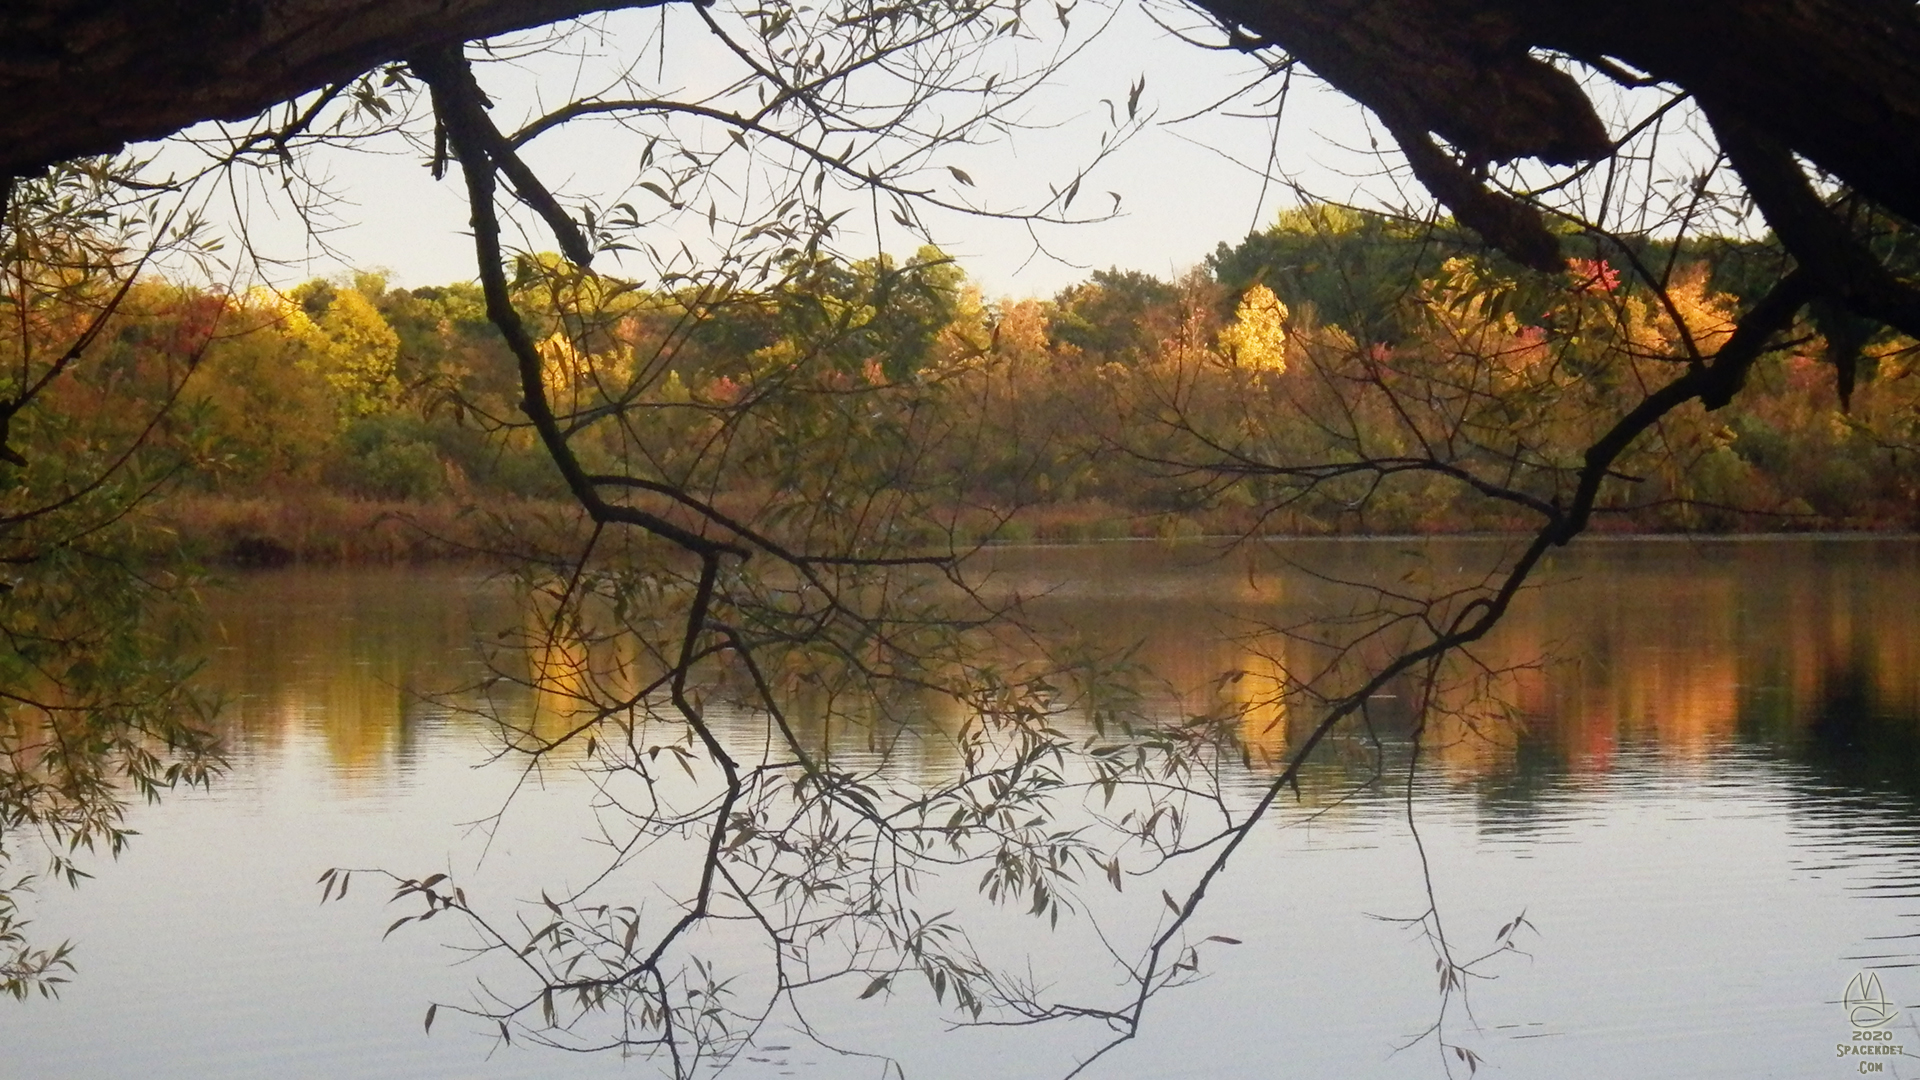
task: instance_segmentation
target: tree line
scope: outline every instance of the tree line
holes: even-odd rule
[[[1528,275],[1457,228],[1324,205],[1292,212],[1174,281],[1125,270],[1100,271],[1049,298],[990,300],[935,248],[901,261],[798,257],[765,289],[652,286],[577,271],[556,257],[520,257],[514,295],[539,344],[547,390],[573,418],[629,407],[647,418],[610,438],[586,431],[578,445],[597,470],[623,469],[745,508],[824,481],[873,496],[919,475],[938,488],[917,494],[941,527],[971,538],[1070,540],[1145,536],[1489,531],[1526,523],[1441,471],[1395,468],[1444,446],[1460,468],[1514,475],[1574,469],[1570,454],[1693,348],[1716,348],[1786,259],[1772,242],[1703,238],[1606,250],[1590,241],[1555,280]],[[403,289],[368,275],[230,295],[148,277],[134,284],[92,346],[100,356],[57,379],[43,447],[19,444],[30,459],[67,460],[104,426],[145,424],[139,403],[173,391],[182,399],[150,453],[174,454],[179,496],[157,512],[212,557],[266,562],[345,551],[287,536],[283,522],[232,507],[327,502],[414,511],[461,506],[530,514],[566,500],[567,487],[519,410],[525,389],[473,283]],[[1622,466],[1601,527],[1635,531],[1911,528],[1916,394],[1912,341],[1815,307],[1792,333],[1792,345],[1760,360],[1742,397],[1722,410],[1680,409]],[[1316,462],[1312,474],[1269,467],[1276,461]],[[190,353],[196,374],[168,391]]]

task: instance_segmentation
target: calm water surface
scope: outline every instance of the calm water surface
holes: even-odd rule
[[[1897,1006],[1893,1041],[1920,1053],[1920,542],[1851,541],[1595,542],[1560,558],[1478,659],[1498,671],[1516,726],[1480,732],[1438,724],[1413,798],[1445,929],[1467,956],[1491,947],[1496,929],[1523,911],[1531,927],[1446,1016],[1447,1039],[1472,1047],[1496,1077],[1806,1077],[1860,1075],[1843,997],[1854,976],[1872,970]],[[320,907],[315,877],[329,866],[455,871],[510,899],[578,874],[580,781],[563,769],[530,780],[488,762],[489,731],[433,696],[482,676],[481,642],[521,617],[504,590],[451,571],[353,571],[249,576],[218,602],[220,632],[209,678],[226,689],[233,769],[216,787],[134,810],[135,845],[78,891],[50,890],[29,905],[42,937],[76,939],[80,974],[58,1002],[0,1003],[0,1078],[646,1077],[650,1063],[502,1047],[446,1018],[422,1035],[425,1004],[471,998],[457,925],[379,937],[394,915],[372,891]],[[1400,771],[1363,788],[1337,759],[1310,776],[1302,801],[1267,823],[1210,897],[1199,930],[1245,941],[1208,951],[1208,979],[1159,1000],[1142,1038],[1096,1065],[1092,1077],[1430,1077],[1447,1075],[1433,1041],[1415,1041],[1437,1018],[1432,954],[1406,922],[1428,903]],[[996,587],[1037,595],[1036,616],[1112,641],[1138,641],[1170,713],[1204,707],[1207,695],[1250,694],[1299,648],[1274,630],[1352,603],[1338,582],[1398,571],[1409,544],[1323,542],[1216,551],[1148,546],[1007,550],[990,556]],[[854,1002],[857,986],[822,993],[814,1014],[837,1043],[896,1057],[910,1077],[1057,1077],[1100,1041],[1091,1029],[952,1032],[906,998]],[[734,1075],[881,1076],[880,1061],[836,1056],[787,1031]],[[1247,709],[1247,742],[1266,761],[1283,756],[1301,719],[1259,704]],[[1423,574],[1473,576],[1499,544],[1421,545]],[[1077,946],[1026,921],[1009,928],[1043,973]],[[1406,759],[1392,696],[1377,703],[1391,762]],[[1883,1057],[1885,1077],[1919,1074],[1914,1058]]]

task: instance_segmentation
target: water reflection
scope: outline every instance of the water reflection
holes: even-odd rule
[[[1804,763],[1837,786],[1920,791],[1920,545],[1895,540],[1596,542],[1557,558],[1489,640],[1478,645],[1455,689],[1492,691],[1488,701],[1451,700],[1429,729],[1430,750],[1448,774],[1465,781],[1519,773],[1606,773],[1624,749],[1650,747],[1677,761],[1701,761],[1739,744]],[[462,706],[481,709],[483,685],[497,713],[534,719],[550,737],[596,693],[589,682],[633,682],[630,657],[599,671],[581,647],[550,641],[532,657],[547,677],[537,698],[522,687],[530,659],[507,648],[477,654],[475,642],[522,640],[536,631],[506,585],[478,576],[425,570],[261,574],[214,598],[216,644],[205,676],[230,702],[221,716],[237,753],[270,754],[294,737],[321,738],[337,774],[370,783],[408,765],[419,722],[460,723]],[[1363,626],[1368,587],[1422,572],[1473,581],[1507,551],[1491,541],[1253,545],[1228,552],[1149,545],[994,550],[981,558],[993,586],[1030,597],[1023,611],[1041,628],[1132,651],[1165,714],[1231,711],[1257,766],[1278,763],[1316,713],[1282,691],[1288,677],[1324,670],[1327,648],[1301,634],[1334,614]],[[1368,710],[1382,730],[1405,730],[1408,704],[1390,689]],[[871,734],[851,725],[837,736],[871,748]],[[797,696],[796,719],[820,715]]]
[[[1430,732],[1432,751],[1461,780],[1515,773],[1605,773],[1627,748],[1652,748],[1672,760],[1699,762],[1740,744],[1817,766],[1841,784],[1895,787],[1913,794],[1920,754],[1920,546],[1906,540],[1594,541],[1552,559],[1491,638],[1475,646],[1456,687],[1491,687],[1495,701],[1455,700]],[[1311,709],[1289,708],[1274,688],[1283,673],[1318,673],[1328,651],[1298,633],[1331,614],[1369,628],[1370,590],[1421,575],[1444,588],[1482,579],[1511,549],[1494,541],[1280,543],[1219,552],[1146,546],[995,553],[1005,588],[1044,596],[1030,610],[1111,642],[1139,641],[1139,660],[1167,683],[1175,709],[1238,706],[1247,742],[1271,761],[1315,718]],[[1388,729],[1407,720],[1390,693],[1372,711]]]
[[[203,681],[225,701],[219,717],[232,752],[242,757],[272,757],[298,741],[317,740],[323,745],[332,773],[343,780],[375,787],[414,766],[420,749],[415,738],[420,723],[445,720],[459,711],[450,702],[478,708],[492,668],[475,643],[512,624],[518,608],[510,591],[486,577],[433,571],[376,569],[347,572],[294,570],[248,575],[209,593],[211,650]],[[491,691],[512,697],[513,686],[499,683]]]
[[[1439,898],[1461,935],[1481,942],[1522,907],[1542,930],[1527,960],[1477,992],[1489,1059],[1511,1077],[1823,1075],[1847,1026],[1837,999],[1858,969],[1879,968],[1902,1004],[1920,996],[1920,875],[1920,552],[1910,541],[1594,542],[1562,555],[1461,674],[1426,734],[1432,768],[1416,790]],[[478,838],[451,827],[497,809],[504,787],[470,768],[491,746],[482,708],[547,734],[574,708],[567,692],[542,700],[521,688],[527,658],[487,651],[529,628],[511,589],[477,576],[436,571],[260,574],[215,600],[219,636],[207,678],[227,691],[236,775],[218,791],[137,810],[135,855],[45,915],[47,930],[81,938],[82,978],[62,1003],[0,1016],[0,1076],[633,1076],[618,1060],[498,1053],[471,1031],[418,1032],[425,1001],[462,999],[472,988],[428,937],[379,938],[393,914],[380,907],[314,909],[312,877],[331,864],[465,869],[489,857],[510,902],[578,872],[555,853],[582,832],[525,791],[508,829]],[[1370,914],[1411,914],[1425,901],[1398,797],[1415,685],[1389,686],[1368,712],[1387,749],[1388,781],[1354,791],[1376,764],[1367,745],[1337,745],[1208,903],[1208,929],[1243,939],[1208,984],[1168,997],[1143,1038],[1100,1076],[1268,1077],[1281,1059],[1307,1076],[1440,1076],[1434,1059],[1391,1052],[1432,1018],[1431,956]],[[1373,585],[1439,590],[1482,579],[1508,549],[1501,542],[1383,542],[1196,548],[997,549],[980,560],[994,590],[1025,595],[1034,623],[1132,656],[1150,676],[1146,707],[1165,720],[1201,713],[1235,717],[1248,751],[1244,782],[1269,775],[1314,719],[1311,704],[1281,691],[1380,611]],[[912,1061],[911,1076],[1059,1076],[1087,1040],[1068,1034],[1038,1049],[1012,1035],[950,1034],[904,1004],[854,1003],[855,989],[823,1003],[818,1019],[846,1041]],[[841,755],[877,754],[877,726],[799,708],[810,737]],[[616,680],[632,658],[595,660],[561,642],[544,657],[570,678]],[[951,767],[933,739],[899,743],[893,767],[934,776]],[[1027,920],[996,936],[1040,952],[1057,942]],[[816,1075],[846,1075],[847,1061],[816,1053]],[[957,725],[965,716],[924,706],[925,723]],[[580,800],[556,778],[553,804]]]

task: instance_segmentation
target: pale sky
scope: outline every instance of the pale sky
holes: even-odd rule
[[[1223,114],[1249,110],[1252,100],[1181,123],[1252,79],[1259,69],[1247,56],[1202,48],[1171,36],[1138,2],[1122,2],[1108,27],[1028,101],[1028,128],[989,144],[952,147],[933,161],[936,180],[945,165],[961,168],[978,183],[972,190],[929,183],[950,193],[1009,208],[1045,200],[1048,181],[1064,186],[1109,128],[1107,99],[1123,106],[1134,79],[1146,77],[1139,105],[1156,120],[1088,175],[1078,208],[1111,206],[1110,190],[1122,196],[1117,220],[1039,229],[1042,254],[1023,225],[935,211],[923,219],[938,242],[990,296],[1048,295],[1109,265],[1170,277],[1199,263],[1220,241],[1235,242],[1296,200],[1284,184],[1264,183],[1258,172],[1272,152],[1281,172],[1324,197],[1370,202],[1369,191],[1394,196],[1369,148],[1370,132],[1363,111],[1308,79],[1296,78],[1276,140],[1272,120]],[[363,268],[385,270],[393,284],[413,287],[474,277],[462,189],[455,178],[433,182],[418,151],[391,137],[368,149],[323,151],[312,164],[341,198],[323,245],[309,237],[271,184],[243,195],[254,248],[283,265],[268,272],[277,286]],[[589,61],[543,58],[514,70],[484,69],[481,76],[498,100],[494,114],[513,123],[543,102],[580,93],[582,73],[594,65],[629,61],[655,40],[660,14],[635,12],[610,17]],[[528,159],[564,200],[574,191],[610,204],[632,189],[643,139],[628,132],[597,129],[536,144]],[[696,81],[702,66],[719,60],[676,52],[660,61],[665,79]],[[874,249],[870,214],[850,214],[840,244],[854,254]],[[886,246],[908,254],[920,241],[886,224]],[[1084,1],[1074,15],[1077,34],[1106,14]],[[210,208],[216,220],[231,221],[233,197],[225,192]],[[703,32],[693,24],[673,28],[670,42],[697,42]],[[602,271],[645,279],[642,267],[595,262]],[[1163,20],[1183,17],[1179,7],[1154,7]],[[531,235],[527,246],[552,249],[551,240]]]

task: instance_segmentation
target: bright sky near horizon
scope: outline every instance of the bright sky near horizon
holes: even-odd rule
[[[1104,11],[1085,1],[1074,17],[1086,26],[1111,11],[1112,21],[1029,100],[1026,126],[985,145],[954,146],[934,161],[964,169],[979,185],[943,193],[1007,208],[1045,201],[1048,181],[1064,186],[1110,128],[1105,100],[1124,103],[1134,79],[1146,79],[1140,104],[1155,120],[1088,175],[1082,208],[1109,204],[1108,190],[1122,196],[1115,220],[1038,228],[936,210],[923,216],[933,238],[990,296],[1047,295],[1110,265],[1171,277],[1198,263],[1222,241],[1234,242],[1296,200],[1287,186],[1259,174],[1271,155],[1280,173],[1324,197],[1370,202],[1367,192],[1385,190],[1363,111],[1311,79],[1295,79],[1277,137],[1273,121],[1245,114],[1278,86],[1223,109],[1207,108],[1257,77],[1259,64],[1239,53],[1206,49],[1178,38],[1154,19],[1195,21],[1177,5],[1123,1]],[[259,254],[277,264],[265,272],[276,286],[358,270],[384,270],[393,284],[414,287],[474,277],[462,190],[455,179],[433,181],[419,152],[395,138],[362,148],[318,150],[311,166],[341,200],[330,211],[335,225],[317,241],[268,187],[243,194],[248,239]],[[642,138],[603,128],[560,139],[533,162],[544,178],[562,191],[631,191]],[[579,58],[561,57],[517,65],[524,82],[504,94],[496,116],[578,93]],[[625,63],[659,30],[660,16],[635,12],[607,17],[597,60]],[[873,228],[850,219],[839,240],[848,252],[874,249]],[[881,242],[891,251],[909,254],[920,241],[886,224]],[[212,210],[215,219],[234,224],[233,200],[224,198]],[[638,266],[595,264],[611,273],[644,278]],[[690,22],[672,41],[698,41],[703,29]],[[551,249],[553,242],[530,235],[528,245]],[[677,76],[663,54],[663,73]]]

